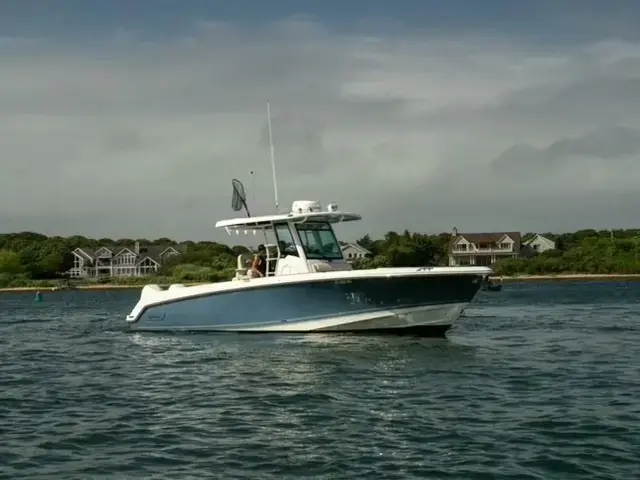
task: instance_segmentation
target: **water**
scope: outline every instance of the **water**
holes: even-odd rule
[[[0,295],[0,479],[240,478],[279,479],[297,478],[598,479],[637,479],[640,442],[640,283],[578,284],[506,285],[502,293],[484,293],[445,341],[399,337],[175,334],[130,334],[122,331],[123,318],[135,301],[138,292],[96,293],[44,293],[44,302],[35,304],[32,295]]]

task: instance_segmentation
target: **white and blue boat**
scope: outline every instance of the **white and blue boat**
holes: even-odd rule
[[[156,284],[143,287],[140,299],[126,319],[129,329],[136,331],[286,332],[292,333],[365,332],[409,333],[427,336],[443,336],[474,298],[492,271],[489,267],[447,267],[383,268],[356,270],[345,259],[333,228],[335,224],[360,220],[360,215],[340,211],[335,203],[325,208],[317,201],[295,201],[289,213],[251,217],[243,184],[234,178],[232,207],[236,211],[245,210],[247,217],[218,221],[215,227],[224,228],[230,235],[251,232],[264,234],[266,249],[266,270],[263,276],[256,278],[251,273],[246,255],[238,255],[235,276],[230,281],[193,286],[171,285],[166,291]],[[278,211],[278,195],[269,103],[267,109],[276,211]]]
[[[335,224],[360,220],[360,215],[340,211],[334,203],[325,208],[316,201],[295,201],[289,213],[217,221],[216,227],[225,228],[229,234],[262,233],[266,240],[266,275],[253,279],[246,254],[238,255],[236,275],[230,281],[193,286],[171,285],[166,291],[156,284],[143,287],[140,299],[126,319],[131,330],[139,331],[287,332],[368,332],[411,333],[427,336],[443,336],[474,298],[492,270],[486,267],[435,267],[355,269],[344,258],[333,228]],[[234,179],[234,209],[246,208],[243,185]]]

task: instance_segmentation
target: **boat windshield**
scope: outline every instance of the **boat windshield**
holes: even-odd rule
[[[341,248],[330,225],[324,222],[307,222],[295,225],[308,259],[337,260],[342,260],[343,256]]]

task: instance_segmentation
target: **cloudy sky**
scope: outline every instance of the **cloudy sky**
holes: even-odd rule
[[[365,220],[339,230],[348,237],[405,229],[428,232],[460,231],[564,231],[582,228],[638,227],[640,194],[640,1],[621,1],[397,0],[303,1],[19,0],[0,2],[0,232],[31,230],[49,234],[124,237],[160,237],[225,240],[225,234],[212,228],[216,220],[235,216],[230,207],[231,178],[244,180],[253,214],[274,211],[265,102],[271,102],[281,206],[286,209],[295,198],[339,203],[341,209],[361,213]]]

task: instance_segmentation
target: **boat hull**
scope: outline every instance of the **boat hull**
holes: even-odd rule
[[[136,331],[208,331],[229,332],[346,333],[410,333],[425,336],[443,336],[478,292],[482,283],[483,275],[436,275],[417,274],[400,276],[386,275],[353,278],[323,279],[321,275],[316,281],[292,282],[271,285],[255,283],[235,290],[204,293],[148,302],[136,315],[129,318],[129,327]]]

